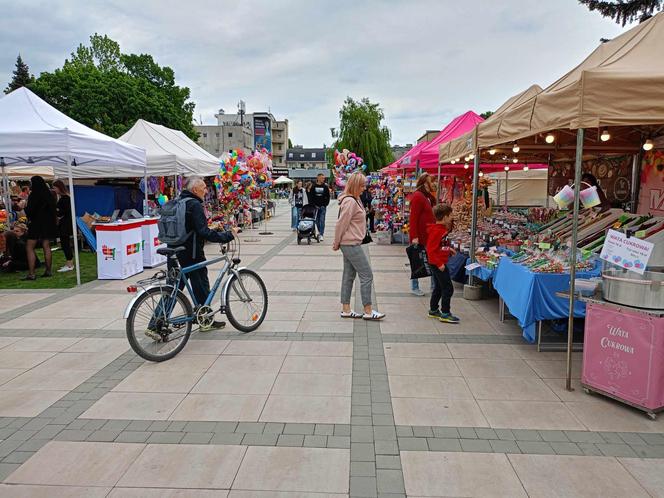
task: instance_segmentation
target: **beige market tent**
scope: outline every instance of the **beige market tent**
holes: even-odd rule
[[[609,155],[613,153],[636,154],[647,140],[653,140],[664,134],[664,59],[661,55],[664,44],[664,13],[660,13],[599,47],[581,63],[544,90],[502,113],[499,126],[492,133],[480,136],[475,129],[476,141],[468,140],[466,150],[475,154],[474,181],[476,185],[479,166],[492,151],[498,156],[511,155],[520,161],[575,157],[575,195],[571,247],[576,247],[579,209],[579,189],[584,152],[587,156]],[[566,388],[571,391],[571,362],[576,253],[570,252],[570,283]],[[441,150],[439,159],[444,161],[452,156]],[[607,129],[610,140],[602,140],[600,132]],[[473,233],[476,226],[476,210],[473,214]]]
[[[439,152],[439,162],[444,163],[448,163],[452,160],[456,160],[457,162],[476,150],[479,137],[492,136],[498,133],[500,129],[503,116],[513,109],[518,108],[538,94],[542,92],[542,88],[538,85],[532,85],[524,91],[510,98],[504,103],[486,120],[480,123],[472,130],[445,144],[441,145]]]
[[[503,112],[494,115],[475,129],[473,139],[454,143],[455,147],[440,151],[440,160],[446,162],[474,151],[517,141],[523,153],[574,150],[576,134],[568,132],[580,128],[591,129],[611,128],[611,142],[599,143],[599,137],[584,145],[585,151],[618,152],[636,152],[645,138],[661,134],[664,115],[664,13],[660,13],[610,41],[600,45],[580,64],[542,91],[535,91],[528,96],[528,90],[505,103]],[[545,143],[545,134],[557,132],[556,141],[551,144]],[[639,126],[642,133],[634,132],[634,126]]]

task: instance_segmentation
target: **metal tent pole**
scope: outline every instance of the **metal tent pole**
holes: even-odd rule
[[[76,219],[75,199],[71,163],[71,158],[68,153],[66,158],[68,173],[68,180],[70,195],[70,203],[72,215],[73,242],[74,248],[75,262],[77,285],[81,286],[80,267],[80,263],[78,247],[78,235]]]
[[[475,260],[477,221],[478,214],[477,209],[477,196],[479,184],[480,150],[475,150],[472,191],[472,214],[471,227],[470,250],[470,259],[471,263],[475,263]],[[469,284],[471,287],[474,283],[474,278],[471,272],[469,276]]]
[[[148,184],[147,165],[144,169],[144,203],[143,216],[146,217],[148,216],[148,204],[149,200],[148,195]]]
[[[508,170],[506,171],[505,172],[505,189],[504,208],[506,212],[508,205],[508,186],[509,170]]]
[[[9,188],[9,184],[8,177],[6,171],[6,167],[3,159],[2,166],[2,178],[3,186],[5,197],[5,207],[7,214],[7,221],[10,222],[11,220],[12,207],[11,202],[11,196]]]
[[[442,163],[438,162],[437,183],[437,202],[441,202],[441,164]]]
[[[572,365],[573,334],[574,330],[574,313],[575,291],[575,283],[577,256],[578,219],[579,215],[579,196],[582,170],[584,134],[584,129],[580,128],[577,132],[577,137],[575,167],[574,198],[574,204],[571,241],[570,254],[570,275],[569,298],[568,331],[567,350],[566,361],[567,359],[566,372],[566,390],[570,391],[574,390],[571,385]]]

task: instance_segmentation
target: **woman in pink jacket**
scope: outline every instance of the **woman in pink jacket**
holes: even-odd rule
[[[354,173],[348,179],[344,192],[339,198],[339,217],[335,229],[335,235],[333,245],[335,251],[341,249],[343,256],[344,265],[341,289],[342,318],[362,318],[366,320],[382,320],[386,315],[373,309],[371,299],[371,292],[373,281],[373,275],[368,258],[362,246],[362,242],[367,232],[366,217],[366,212],[360,200],[360,196],[364,190],[366,183],[366,177],[361,173]],[[351,310],[350,302],[353,284],[359,274],[361,299],[364,309],[364,315]]]

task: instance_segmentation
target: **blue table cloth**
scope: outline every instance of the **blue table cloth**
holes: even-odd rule
[[[523,337],[530,342],[535,342],[536,338],[535,326],[537,321],[564,318],[568,316],[569,308],[568,299],[557,297],[555,293],[569,290],[570,274],[555,274],[535,273],[523,266],[515,263],[510,258],[501,258],[493,278],[493,285],[505,303],[512,315],[516,317],[523,331]],[[587,278],[596,277],[601,274],[601,268],[598,262],[593,271],[587,272],[577,272],[577,278]],[[574,317],[585,317],[585,304],[576,300],[574,308]]]
[[[478,278],[483,281],[487,282],[493,279],[496,270],[487,268],[483,266],[474,269],[470,272],[474,277]],[[470,258],[467,258],[465,265],[471,264]]]

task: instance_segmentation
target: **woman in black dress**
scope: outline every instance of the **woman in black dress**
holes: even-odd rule
[[[25,210],[28,222],[27,244],[26,248],[28,263],[28,274],[23,280],[36,280],[35,269],[37,258],[35,249],[40,240],[43,248],[46,268],[43,277],[52,277],[52,256],[50,244],[50,240],[55,238],[57,234],[56,202],[44,179],[39,176],[33,176],[31,180],[31,190]]]
[[[58,197],[56,208],[57,214],[57,225],[61,246],[66,259],[65,265],[57,271],[61,273],[74,270],[73,257],[72,232],[71,201],[68,189],[63,180],[57,180],[53,183],[53,187]]]

